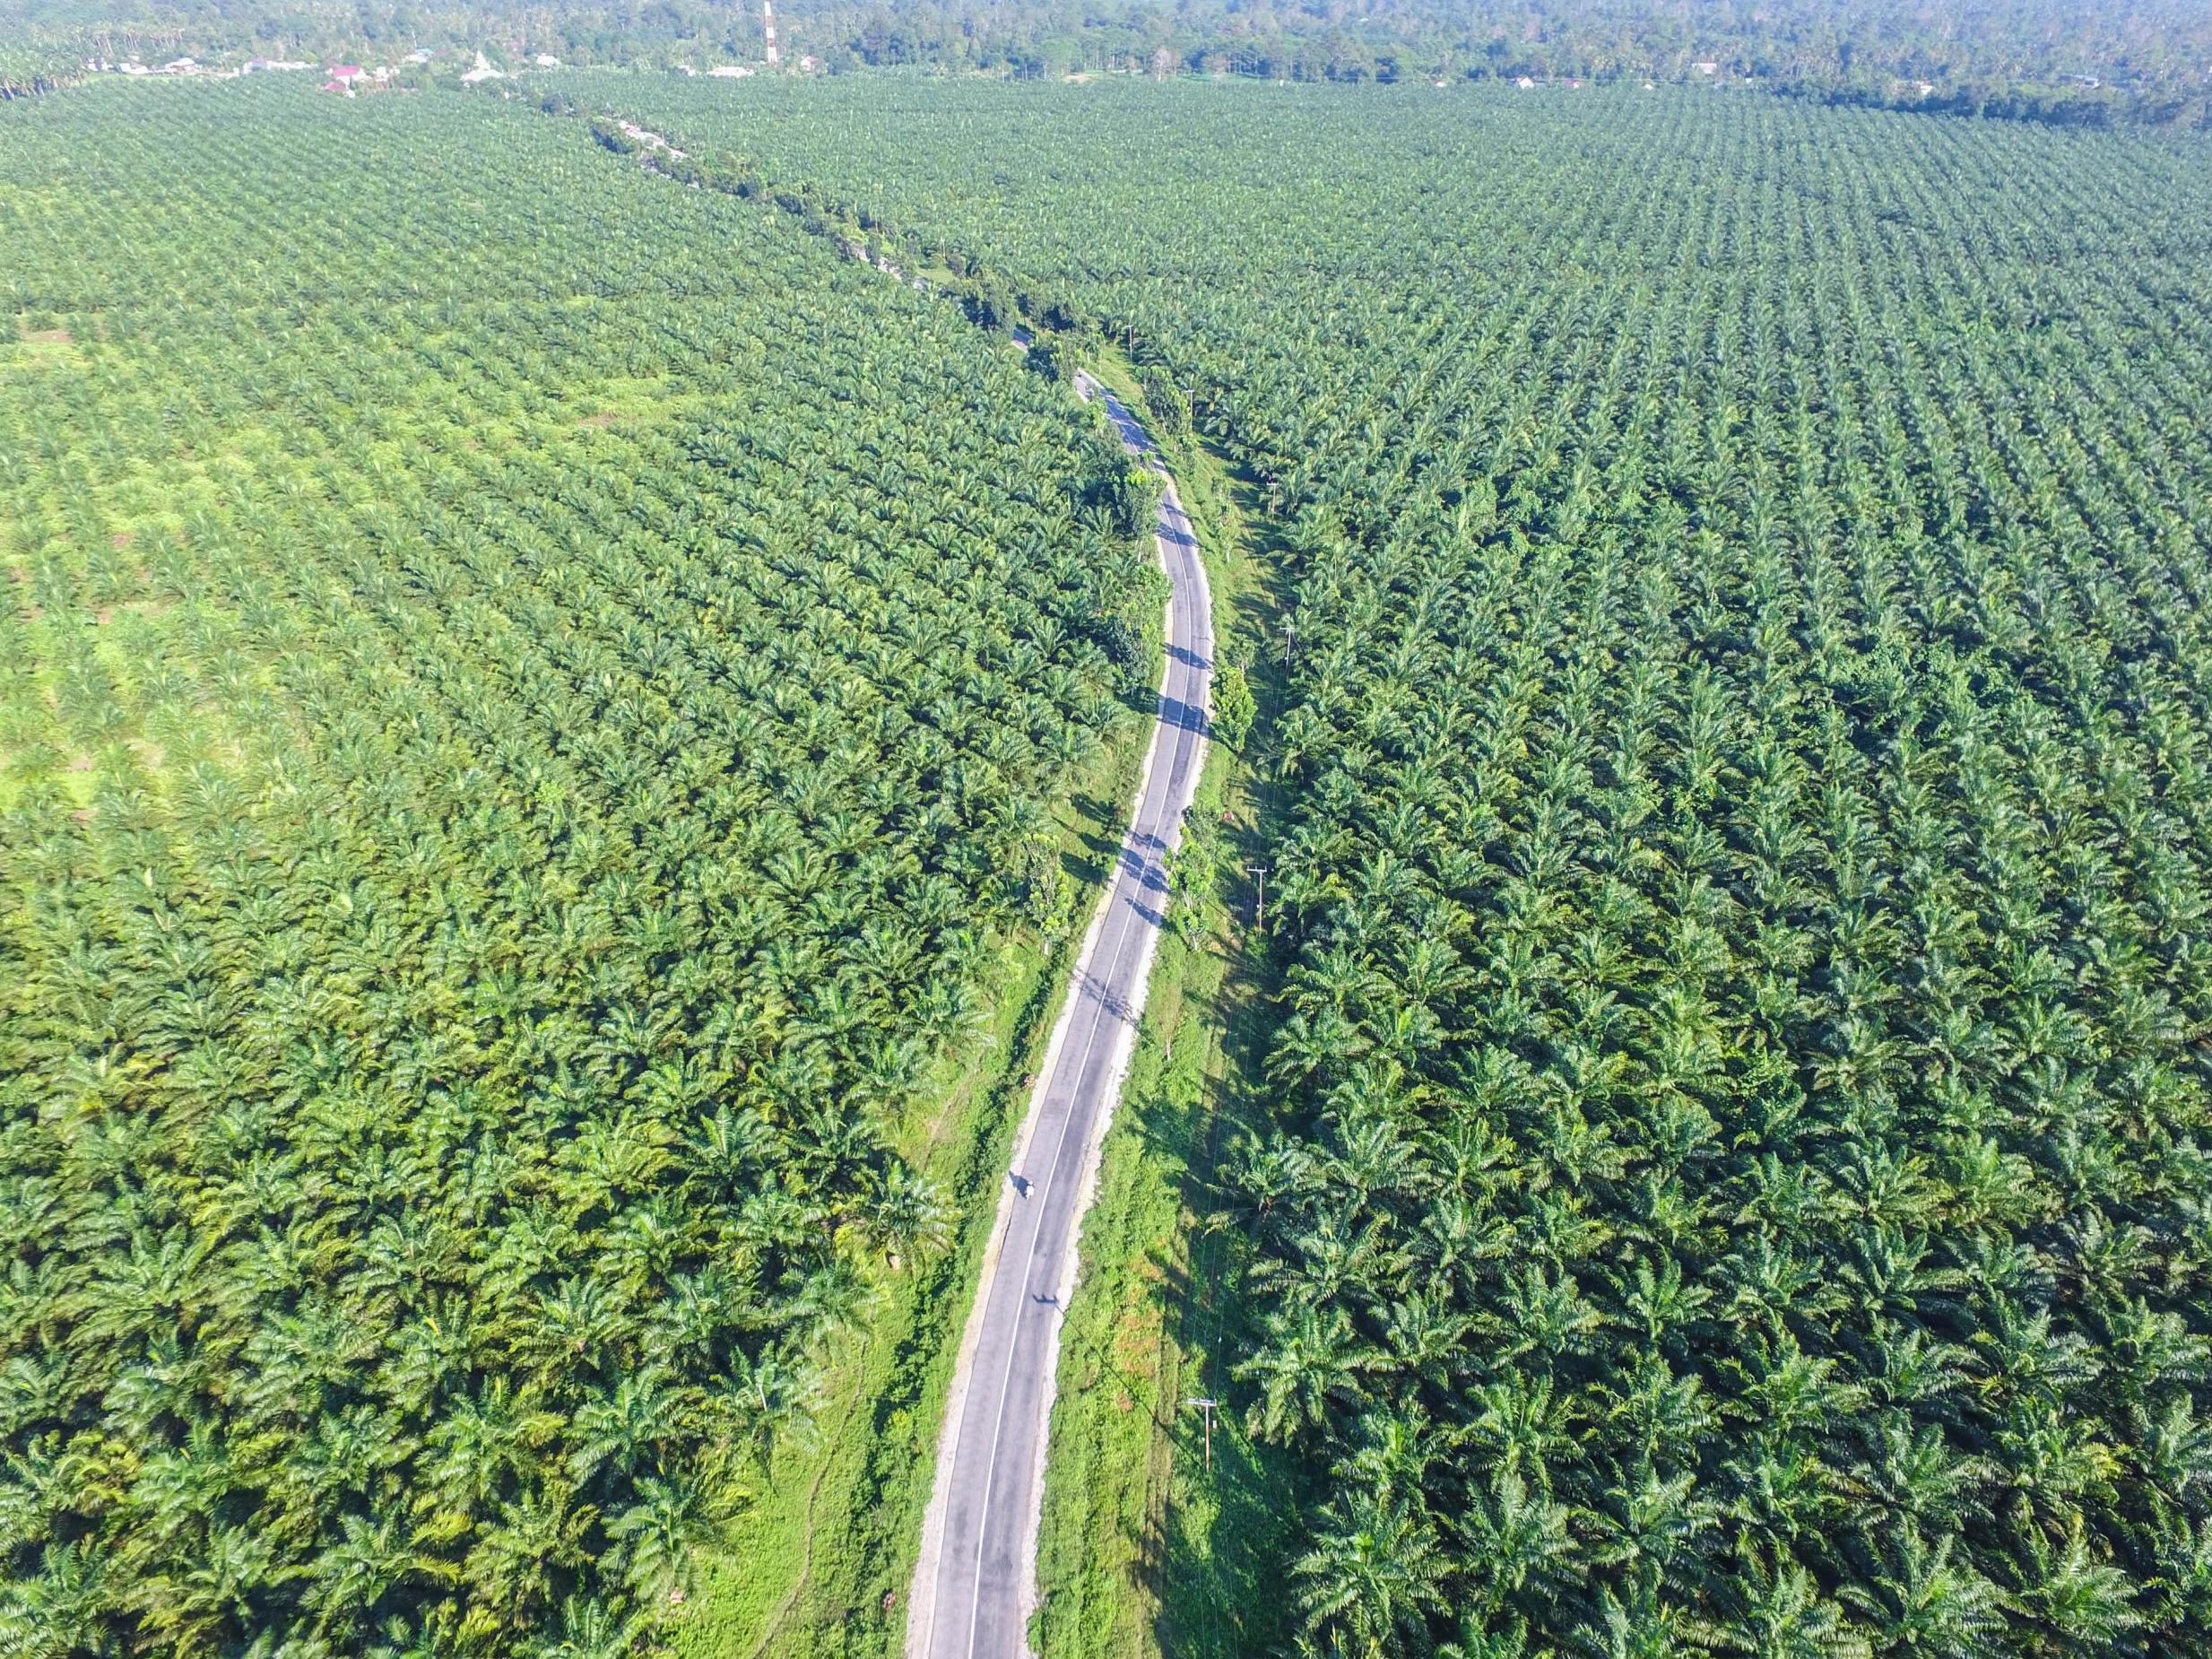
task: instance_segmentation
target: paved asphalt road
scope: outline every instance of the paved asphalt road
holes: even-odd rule
[[[1169,482],[1156,525],[1158,553],[1173,582],[1158,722],[1116,873],[1086,936],[1071,994],[1035,1088],[955,1375],[909,1611],[908,1659],[1018,1659],[1028,1653],[1027,1621],[1035,1605],[1035,1569],[1045,1455],[1063,1303],[1073,1286],[1077,1229],[1095,1180],[1100,1145],[1129,1061],[1151,962],[1170,894],[1163,859],[1176,842],[1201,767],[1213,645],[1207,582],[1189,522]],[[1144,430],[1111,395],[1082,375],[1078,390],[1104,403],[1131,451],[1151,455]]]

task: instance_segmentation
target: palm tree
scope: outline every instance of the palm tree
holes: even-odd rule
[[[1469,1565],[1477,1576],[1476,1603],[1492,1617],[1516,1604],[1540,1609],[1562,1591],[1571,1570],[1568,1559],[1574,1547],[1568,1530],[1568,1507],[1548,1496],[1540,1485],[1533,1491],[1517,1469],[1499,1468],[1489,1482],[1489,1490],[1471,1503],[1457,1524],[1466,1542]]]
[[[864,1222],[873,1239],[897,1263],[902,1255],[920,1256],[941,1250],[951,1237],[952,1215],[935,1183],[912,1170],[904,1161],[894,1161],[876,1177],[874,1189],[865,1203]]]
[[[302,1600],[316,1615],[317,1632],[343,1642],[371,1622],[387,1596],[414,1578],[442,1576],[443,1567],[417,1549],[410,1524],[396,1513],[370,1517],[351,1513],[339,1517],[338,1536],[302,1571],[309,1581]],[[255,1561],[252,1570],[257,1575],[267,1572],[265,1559]]]
[[[655,1475],[642,1478],[638,1484],[638,1500],[609,1518],[606,1530],[614,1545],[613,1563],[632,1593],[649,1607],[660,1608],[683,1600],[694,1584],[697,1552],[712,1545],[720,1535],[721,1511],[705,1482],[697,1476],[680,1479]]]
[[[1873,1648],[1864,1634],[1853,1627],[1834,1601],[1823,1595],[1814,1576],[1797,1562],[1786,1558],[1773,1560],[1755,1550],[1739,1549],[1728,1592],[1729,1613],[1713,1622],[1708,1640],[1716,1651],[1747,1655],[1748,1659],[1872,1659]]]
[[[1314,1548],[1295,1562],[1303,1631],[1309,1642],[1328,1641],[1340,1651],[1366,1659],[1431,1650],[1428,1620],[1446,1609],[1445,1574],[1434,1524],[1416,1502],[1356,1487],[1323,1506],[1317,1518]]]
[[[1955,1538],[1939,1535],[1931,1543],[1910,1526],[1900,1529],[1885,1543],[1878,1567],[1860,1582],[1844,1585],[1840,1592],[1842,1602],[1862,1620],[1877,1651],[1911,1655],[1956,1655],[1967,1659],[2003,1653],[2001,1606],[1997,1589],[1972,1568],[1953,1562]]]
[[[2135,1605],[2137,1588],[2122,1568],[2091,1553],[2083,1517],[2077,1515],[2060,1545],[2037,1532],[2027,1534],[2029,1559],[2023,1563],[2022,1585],[2008,1598],[2055,1650],[2084,1653],[2116,1651],[2146,1621]]]
[[[568,1581],[588,1559],[588,1543],[597,1512],[573,1503],[571,1493],[557,1484],[535,1485],[501,1506],[495,1522],[485,1529],[466,1557],[463,1576],[473,1602],[505,1620],[520,1625],[533,1622],[551,1607],[558,1585]]]
[[[534,1650],[538,1659],[628,1659],[636,1650],[645,1628],[639,1618],[620,1616],[603,1600],[582,1596],[569,1596],[562,1602],[557,1630],[550,1630],[537,1640]]]
[[[40,1550],[38,1569],[0,1594],[0,1626],[31,1655],[84,1654],[95,1659],[110,1659],[124,1650],[109,1617],[114,1592],[108,1582],[111,1569],[97,1549],[88,1542],[49,1539]]]
[[[629,1480],[644,1466],[657,1464],[658,1446],[682,1435],[681,1403],[671,1385],[670,1373],[655,1366],[620,1377],[612,1389],[593,1390],[575,1413],[567,1464],[568,1477],[583,1490],[604,1467],[618,1481]]]
[[[729,1374],[707,1390],[707,1409],[720,1419],[722,1443],[766,1473],[771,1473],[777,1447],[794,1434],[802,1436],[811,1430],[811,1411],[819,1383],[815,1371],[771,1350],[753,1359],[733,1355]]]
[[[1280,1441],[1325,1420],[1331,1403],[1357,1401],[1362,1392],[1360,1376],[1375,1363],[1364,1350],[1341,1307],[1325,1312],[1307,1305],[1268,1316],[1264,1344],[1236,1368],[1239,1378],[1257,1382],[1260,1395],[1246,1415],[1251,1433]]]

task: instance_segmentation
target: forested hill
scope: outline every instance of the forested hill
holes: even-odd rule
[[[1800,97],[2096,126],[2131,122],[2199,128],[2212,121],[2212,9],[2192,0],[2127,0],[2095,8],[2063,0],[1683,0],[1663,7],[1626,0],[786,0],[776,10],[786,64],[811,57],[823,71],[905,65],[1034,76],[1089,72],[1203,73],[1304,81],[1642,79],[1752,85]],[[661,66],[764,57],[760,9],[752,0],[586,0],[544,7],[510,0],[311,0],[279,4],[273,0],[0,0],[0,83],[75,70],[87,58],[276,56],[399,56],[419,46],[483,48],[517,62],[548,52],[567,63]]]

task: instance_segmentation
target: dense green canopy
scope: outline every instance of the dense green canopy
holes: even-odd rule
[[[681,1596],[690,1554],[797,1427],[828,1336],[858,1311],[884,1258],[941,1233],[944,1201],[890,1151],[924,1069],[978,1010],[1008,932],[1049,897],[1035,848],[1047,811],[1142,679],[1123,625],[1150,567],[1106,527],[1125,469],[1117,446],[945,308],[835,256],[779,216],[646,175],[568,125],[464,95],[351,100],[249,83],[87,88],[0,114],[0,1646],[22,1654],[613,1653]]]
[[[2181,146],[1637,90],[1467,96],[1227,86],[650,88],[620,84],[667,127],[954,248],[1044,305],[1131,334],[1279,502],[1296,570],[1289,703],[1263,740],[1294,800],[1268,862],[1280,979],[1262,1125],[1222,1172],[1216,1216],[1253,1241],[1240,1409],[1311,1472],[1295,1622],[1316,1654],[2192,1655],[2212,1648],[2212,156]]]

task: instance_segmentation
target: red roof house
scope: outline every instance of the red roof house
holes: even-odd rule
[[[333,80],[342,82],[350,82],[365,76],[366,71],[359,65],[346,65],[334,67],[330,72]]]

